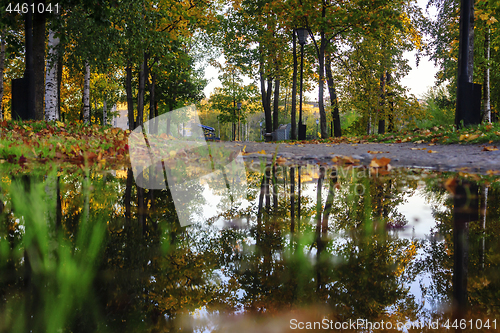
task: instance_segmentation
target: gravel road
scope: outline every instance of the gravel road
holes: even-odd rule
[[[224,147],[233,151],[245,151],[244,160],[258,159],[265,157],[268,162],[272,161],[272,157],[278,146],[277,155],[286,159],[288,164],[302,164],[318,162],[330,164],[333,156],[350,156],[360,160],[360,164],[369,164],[373,157],[379,158],[383,156],[391,159],[391,166],[420,167],[429,167],[441,171],[465,171],[481,173],[485,173],[489,170],[500,171],[500,150],[486,151],[484,147],[500,147],[500,143],[467,145],[456,144],[448,145],[435,145],[407,143],[387,144],[374,143],[366,144],[298,144],[292,145],[285,143],[278,144],[274,143],[242,142],[220,142]],[[261,154],[263,149],[266,154]]]

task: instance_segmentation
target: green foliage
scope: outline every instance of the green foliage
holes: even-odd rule
[[[444,86],[431,88],[424,96],[424,103],[425,117],[421,120],[417,122],[417,126],[421,128],[429,128],[435,126],[450,125],[454,124],[455,118],[455,106],[456,102],[451,97]]]

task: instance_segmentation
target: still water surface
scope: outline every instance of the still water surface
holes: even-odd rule
[[[112,171],[94,171],[66,174],[62,172],[41,176],[4,174],[1,182],[0,287],[0,332],[177,332],[244,331],[283,332],[316,326],[317,331],[398,331],[416,332],[453,330],[476,331],[499,331],[500,322],[499,179],[474,175],[441,174],[427,170],[396,169],[384,175],[360,168],[339,169],[310,165],[299,167],[277,167],[258,170],[247,168],[247,190],[244,198],[233,200],[213,192],[202,182],[192,190],[198,193],[187,209],[196,223],[181,227],[169,190],[146,190],[136,186],[130,168]]]

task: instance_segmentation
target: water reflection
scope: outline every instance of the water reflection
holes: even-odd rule
[[[230,209],[186,227],[180,225],[169,189],[144,189],[135,185],[130,168],[111,172],[89,172],[78,174],[53,174],[42,177],[2,177],[1,192],[0,294],[3,300],[0,312],[0,332],[50,331],[89,332],[157,332],[223,329],[231,317],[233,325],[258,325],[254,318],[263,318],[285,331],[291,329],[290,319],[316,320],[321,313],[334,323],[360,319],[389,323],[394,327],[402,323],[430,322],[460,319],[489,321],[491,332],[499,309],[498,203],[499,181],[475,176],[440,175],[422,170],[396,170],[384,175],[360,168],[339,169],[326,166],[309,165],[287,168],[279,166],[247,169],[248,194],[245,200],[237,202]],[[417,196],[432,210],[433,221],[414,221],[409,219],[407,201]],[[411,232],[419,222],[432,227],[425,234]],[[412,207],[416,214],[424,208]]]

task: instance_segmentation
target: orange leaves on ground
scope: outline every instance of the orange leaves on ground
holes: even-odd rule
[[[484,151],[496,151],[499,149],[495,146],[486,146],[481,150]]]
[[[280,166],[282,166],[287,162],[286,158],[285,158],[281,156],[280,156],[276,159],[276,163]]]
[[[471,141],[475,139],[479,138],[480,135],[478,134],[463,134],[459,136],[459,141]]]
[[[384,175],[388,174],[391,169],[391,167],[389,163],[391,159],[384,157],[379,158],[381,159],[375,158],[373,158],[370,163],[369,167],[373,170],[372,172],[382,175]]]
[[[391,159],[384,157],[379,158],[381,159],[373,158],[371,161],[369,166],[375,168],[381,168],[389,166]]]
[[[371,154],[377,154],[388,153],[390,152],[375,151],[368,150],[367,152]]]
[[[98,162],[104,159],[121,161],[128,153],[128,137],[129,131],[124,131],[118,128],[111,128],[103,129],[97,125],[85,126],[72,123],[35,121],[28,121],[20,125],[13,122],[1,121],[0,136],[5,140],[10,142],[8,147],[16,150],[16,155],[10,154],[8,149],[4,150],[4,158],[9,155],[14,155],[6,161],[13,163],[18,162],[17,156],[22,155],[19,161],[23,163],[38,162],[45,163],[52,159],[58,162],[68,162],[74,164],[81,164]]]
[[[332,158],[332,162],[336,163],[340,165],[351,165],[356,164],[360,161],[350,156],[336,156]]]

